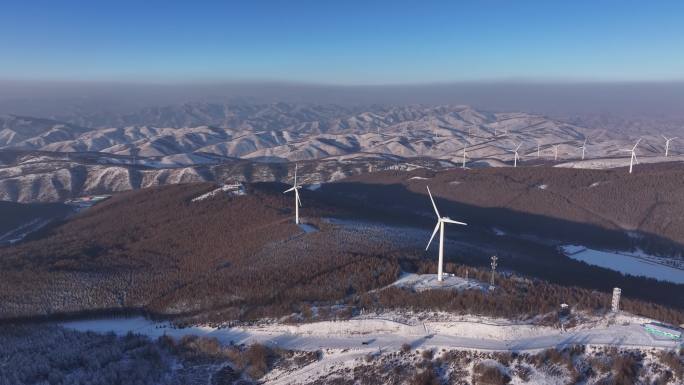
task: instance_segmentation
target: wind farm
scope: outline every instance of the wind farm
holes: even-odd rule
[[[449,385],[683,385],[684,373],[684,153],[678,139],[684,136],[684,69],[681,51],[684,3],[670,2],[455,2],[199,2],[132,3],[10,2],[0,11],[0,31],[7,37],[0,66],[0,385]]]
[[[268,382],[311,383],[332,372],[337,379],[348,375],[331,367],[336,361],[378,372],[380,367],[366,357],[377,354],[378,360],[400,351],[407,360],[441,351],[474,352],[470,359],[479,364],[511,352],[533,356],[538,350],[565,352],[568,335],[600,349],[653,349],[662,353],[675,350],[679,340],[651,338],[654,329],[675,335],[684,320],[682,297],[669,295],[681,289],[684,264],[676,252],[684,241],[684,224],[670,214],[673,207],[684,207],[684,192],[676,181],[681,172],[678,161],[663,161],[663,146],[652,138],[631,141],[629,152],[614,150],[615,142],[592,139],[591,152],[583,132],[559,140],[556,133],[532,136],[520,128],[494,138],[480,137],[470,127],[459,131],[471,141],[444,136],[433,140],[450,149],[440,157],[350,156],[272,163],[242,160],[196,169],[183,165],[172,166],[178,182],[124,189],[90,206],[59,206],[76,214],[46,219],[27,209],[38,202],[12,203],[27,225],[14,227],[0,251],[0,289],[7,301],[0,305],[0,316],[7,320],[42,318],[78,337],[88,332],[140,333],[142,338],[170,338],[184,344],[195,338],[213,346],[233,346],[235,356],[263,348],[272,359],[291,368],[286,373],[269,363],[259,375],[247,364],[240,374]],[[133,163],[122,157],[130,181],[164,174],[166,166],[154,166],[150,156],[139,150]],[[119,318],[52,320],[53,314],[73,315],[73,309],[94,313],[112,310]],[[100,182],[108,179],[111,160],[97,162]],[[127,313],[130,307],[169,320],[160,322]],[[611,294],[615,286],[623,291],[617,311],[612,311]],[[29,151],[26,159],[10,158],[10,167],[28,170]],[[97,286],[107,290],[90,293],[91,271],[98,272]],[[74,152],[67,160],[87,167],[89,160]],[[568,148],[580,140],[580,151],[561,156],[560,147]],[[53,156],[42,151],[42,159],[30,163],[34,170]],[[599,350],[583,353],[578,360],[599,358]],[[644,361],[653,367],[663,366],[656,355]],[[440,364],[441,370],[457,370],[458,364]],[[392,138],[394,130],[384,127],[383,138]],[[668,160],[678,159],[669,151]]]

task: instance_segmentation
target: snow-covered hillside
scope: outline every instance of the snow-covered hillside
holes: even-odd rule
[[[361,373],[373,374],[383,379],[364,383],[401,383],[390,374],[405,371],[404,380],[422,374],[453,383],[455,379],[478,382],[477,378],[499,374],[506,383],[563,384],[584,378],[587,384],[621,375],[622,368],[613,366],[615,359],[632,359],[632,375],[642,379],[663,376],[676,357],[680,341],[654,338],[641,326],[649,320],[624,313],[589,320],[567,330],[475,316],[456,316],[446,313],[432,314],[391,313],[387,314],[369,314],[348,320],[297,324],[282,324],[274,322],[228,328],[205,326],[177,328],[168,323],[156,323],[139,317],[66,322],[62,325],[68,329],[125,335],[131,331],[153,338],[164,336],[180,339],[188,334],[216,339],[224,345],[259,344],[274,348],[318,352],[318,359],[303,367],[275,369],[262,379],[267,384],[327,383],[331,379],[358,380]],[[682,378],[680,372],[671,377]]]

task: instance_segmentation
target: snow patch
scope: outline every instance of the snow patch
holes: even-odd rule
[[[417,291],[422,291],[436,289],[456,290],[460,291],[462,290],[477,289],[484,290],[487,286],[481,282],[473,279],[468,279],[448,274],[444,274],[443,279],[440,283],[437,278],[438,278],[437,274],[404,274],[392,285],[404,288],[408,288]]]
[[[298,226],[306,233],[310,233],[317,232],[318,230],[315,226],[308,224],[304,223],[300,223]]]
[[[240,182],[235,184],[224,185],[207,193],[201,195],[192,199],[191,202],[196,202],[205,200],[215,196],[221,193],[225,193],[236,196],[246,195],[244,187]]]
[[[288,349],[311,351],[321,349],[363,349],[376,352],[379,346],[388,351],[399,351],[403,343],[411,343],[416,348],[437,348],[514,351],[525,350],[536,350],[581,343],[592,345],[654,347],[671,349],[679,345],[677,341],[653,339],[635,317],[605,319],[601,322],[586,324],[565,331],[539,325],[489,322],[487,317],[472,316],[472,320],[441,322],[422,321],[402,322],[385,318],[380,314],[370,318],[358,318],[340,321],[327,321],[299,324],[287,324],[268,322],[253,325],[228,328],[199,325],[182,328],[177,328],[167,322],[154,322],[140,317],[79,320],[60,323],[64,327],[80,331],[91,331],[101,333],[113,332],[118,335],[124,335],[130,332],[141,334],[154,338],[165,335],[175,338],[191,335],[214,337],[224,344],[234,343],[239,344],[263,343]]]
[[[567,256],[573,259],[585,262],[589,264],[606,268],[620,272],[625,275],[641,276],[680,284],[684,284],[684,270],[676,267],[669,266],[659,262],[662,258],[650,255],[640,251],[634,253],[630,253],[614,251],[605,251],[592,249],[577,245],[565,245],[560,247],[561,251]]]

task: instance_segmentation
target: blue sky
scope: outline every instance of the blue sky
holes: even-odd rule
[[[379,84],[514,80],[537,81],[659,81],[684,80],[684,1],[489,1],[309,1],[147,1],[46,1],[8,0],[0,8],[0,79],[37,80],[75,80],[165,82],[233,80],[269,80],[337,84]]]

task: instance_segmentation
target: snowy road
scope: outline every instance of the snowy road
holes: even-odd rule
[[[531,328],[521,331],[515,330],[519,326],[487,326],[487,333],[496,332],[501,329],[497,338],[486,338],[492,334],[482,334],[481,325],[474,322],[461,324],[457,329],[439,329],[433,334],[426,335],[424,325],[412,326],[385,320],[359,320],[313,323],[299,326],[283,325],[270,325],[254,327],[220,329],[200,326],[181,329],[172,328],[163,323],[156,323],[140,317],[115,319],[75,321],[63,323],[63,327],[83,331],[123,334],[134,332],[154,338],[164,335],[180,338],[184,335],[197,335],[216,338],[223,343],[248,344],[256,342],[294,350],[348,349],[367,351],[388,351],[399,350],[403,344],[408,343],[414,348],[437,348],[515,351],[534,350],[580,344],[631,347],[676,348],[682,341],[653,339],[640,324],[634,323],[564,332],[549,328]],[[428,330],[432,329],[428,322]]]

